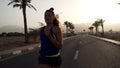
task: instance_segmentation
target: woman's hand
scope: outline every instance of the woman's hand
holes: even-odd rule
[[[58,40],[54,39],[51,34],[50,29],[51,28],[45,28],[44,33],[45,31],[45,34],[54,45],[55,46],[59,49],[61,49],[61,48],[63,44],[62,37],[62,33],[59,27],[54,27],[53,31],[54,31],[56,36]]]
[[[44,30],[46,36],[49,38],[52,37],[50,32],[50,28],[45,28],[45,32]]]

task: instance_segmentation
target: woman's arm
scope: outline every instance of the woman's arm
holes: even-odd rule
[[[62,32],[60,28],[61,27],[55,26],[53,30],[54,33],[57,38],[57,40],[52,37],[50,33],[50,30],[49,32],[45,32],[47,36],[54,45],[59,49],[61,49],[63,44],[63,37]]]

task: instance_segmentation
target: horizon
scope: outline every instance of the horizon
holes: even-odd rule
[[[12,32],[20,32],[24,33],[24,27],[23,26],[15,25],[6,25],[1,27],[0,28],[0,33],[5,32],[7,33]],[[84,28],[87,32],[91,31],[88,29],[91,25],[92,27],[92,23],[76,23],[78,24],[73,24],[75,25],[75,29],[74,30],[76,33],[81,32],[83,32]],[[104,28],[105,32],[109,32],[109,30],[112,30],[114,32],[120,32],[120,26],[119,28],[120,23],[114,24],[104,23]],[[64,24],[63,27],[64,33],[66,30]],[[99,31],[101,32],[101,27],[99,27]],[[94,26],[94,30],[95,32],[95,28]],[[116,28],[118,29],[114,28],[114,27],[118,27]],[[36,28],[36,27],[35,26],[35,28]],[[111,27],[111,28],[110,29],[110,27]],[[28,29],[29,29],[29,28],[28,27]],[[17,30],[16,31],[16,29],[17,29]],[[113,26],[113,27],[112,27],[112,26]]]
[[[59,19],[62,24],[63,24],[64,21],[69,21],[73,23],[74,24],[88,23],[92,23],[98,19],[99,18],[101,18],[105,20],[105,24],[108,23],[112,25],[113,24],[118,24],[120,21],[120,13],[119,15],[120,9],[120,5],[116,4],[119,3],[120,3],[120,1],[118,0],[90,0],[92,1],[86,0],[70,0],[72,1],[67,0],[63,1],[63,0],[54,1],[54,0],[53,1],[43,0],[32,0],[31,3],[32,5],[36,7],[37,11],[37,12],[32,9],[31,9],[27,7],[27,13],[26,11],[27,19],[28,28],[32,28],[39,27],[38,21],[39,22],[43,22],[44,24],[44,12],[45,10],[51,8],[49,7],[54,7],[55,11],[54,11],[57,15],[58,13],[60,17]],[[6,5],[11,1],[9,0],[3,0],[5,1],[0,1],[0,5],[1,7],[0,12],[1,10],[0,15],[1,13],[0,19],[0,23],[1,23],[0,27],[8,25],[18,25],[22,27],[24,26],[22,11],[18,8],[13,8],[12,5],[14,4],[12,4],[8,6]],[[115,28],[117,29],[116,26]],[[102,2],[102,6],[101,4]]]

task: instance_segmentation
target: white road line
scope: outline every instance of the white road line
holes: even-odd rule
[[[76,50],[75,57],[74,55],[74,60],[77,60],[78,59],[79,51],[80,50]]]

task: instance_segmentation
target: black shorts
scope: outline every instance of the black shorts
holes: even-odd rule
[[[39,64],[47,64],[53,67],[57,66],[61,66],[62,61],[61,56],[55,57],[49,57],[39,56]]]

